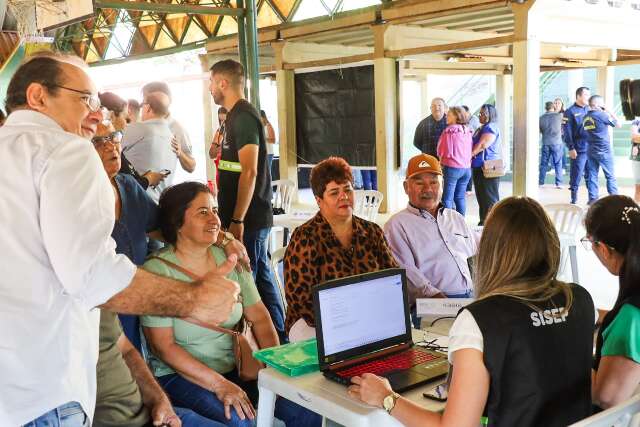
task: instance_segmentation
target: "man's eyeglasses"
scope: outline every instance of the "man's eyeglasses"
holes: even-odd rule
[[[101,106],[101,102],[97,94],[93,94],[90,92],[80,90],[68,87],[61,85],[54,85],[56,87],[84,95],[80,98],[87,106],[91,112],[95,112],[99,110]]]
[[[123,135],[121,131],[117,131],[105,136],[97,136],[92,138],[91,141],[96,149],[101,149],[109,142],[115,145],[120,144]]]

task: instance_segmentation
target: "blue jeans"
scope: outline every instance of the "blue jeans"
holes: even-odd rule
[[[89,427],[89,419],[78,402],[68,402],[42,415],[36,419],[24,425],[24,427]]]
[[[588,170],[586,167],[587,157],[587,153],[577,153],[577,159],[571,159],[570,168],[570,178],[569,185],[571,193],[571,203],[573,204],[577,203],[577,198],[579,185],[583,175],[584,175],[586,183],[589,179]]]
[[[224,424],[204,417],[189,409],[182,408],[178,407],[174,407],[175,414],[180,418],[183,427],[224,427]]]
[[[377,181],[377,172],[374,170],[361,170],[363,185],[363,190],[378,190]]]
[[[564,146],[561,144],[557,144],[553,145],[543,145],[541,150],[539,174],[539,185],[543,185],[545,182],[545,178],[548,166],[550,160],[555,170],[555,182],[556,186],[560,186],[562,182],[562,160],[564,153]]]
[[[618,189],[614,171],[614,161],[611,151],[606,151],[608,152],[589,154],[587,157],[586,169],[588,177],[586,181],[589,195],[589,204],[595,202],[599,196],[599,187],[598,178],[600,166],[602,167],[606,180],[607,193],[611,195],[618,194]]]
[[[414,329],[421,329],[421,319],[423,318],[417,316],[417,304],[414,304],[411,310],[411,318]],[[469,298],[473,297],[473,290],[470,289],[465,292],[458,294],[447,294],[447,298]]]
[[[267,163],[268,169],[270,176],[273,176],[272,170],[272,166],[274,155],[272,154],[267,154]]]
[[[465,194],[468,183],[471,178],[471,168],[458,168],[446,166],[443,166],[443,173],[444,179],[442,201],[443,205],[447,208],[453,209],[455,204],[455,210],[464,216],[466,212],[466,205]]]
[[[200,415],[209,419],[218,421],[227,426],[238,427],[251,427],[256,422],[248,419],[241,420],[233,408],[231,410],[231,420],[227,420],[224,414],[224,406],[214,393],[203,388],[176,374],[159,377],[158,381],[163,387],[174,404],[190,409]],[[320,427],[322,420],[321,416],[283,398],[277,398],[274,415],[288,426],[295,427]],[[223,376],[233,382],[246,392],[252,402],[257,402],[258,393],[256,381],[244,382],[238,379],[236,370]]]
[[[281,343],[287,342],[284,330],[284,311],[280,292],[278,289],[270,267],[267,253],[268,247],[268,239],[270,232],[270,228],[264,228],[262,229],[249,231],[245,230],[243,239],[250,261],[253,276],[259,293],[263,302],[270,314],[271,319],[280,338]]]

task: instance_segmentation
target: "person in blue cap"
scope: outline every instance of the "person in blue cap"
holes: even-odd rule
[[[608,195],[618,194],[618,190],[614,170],[614,162],[610,139],[609,127],[622,127],[617,118],[612,112],[605,109],[603,96],[593,95],[589,100],[590,109],[583,121],[583,127],[587,135],[587,161],[586,165],[587,185],[589,195],[589,199],[588,203],[591,204],[597,200],[599,196],[598,179],[599,170],[601,166],[605,176]]]
[[[583,173],[585,177],[585,182],[589,180],[588,172],[585,168],[587,157],[587,137],[582,125],[584,119],[589,110],[588,102],[590,95],[590,89],[586,87],[579,87],[576,91],[576,100],[574,104],[565,111],[563,119],[563,132],[564,138],[569,150],[568,154],[571,160],[570,169],[570,179],[571,203],[575,204],[577,200],[578,189]]]

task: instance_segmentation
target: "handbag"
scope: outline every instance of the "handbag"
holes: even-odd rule
[[[504,176],[506,174],[505,169],[505,165],[502,159],[485,160],[485,154],[486,150],[483,150],[483,161],[482,170],[484,178],[495,178]]]
[[[204,324],[194,319],[181,319],[187,322],[231,336],[233,344],[233,353],[239,378],[244,381],[257,380],[260,369],[264,368],[265,364],[259,361],[253,357],[253,352],[260,349],[252,330],[253,324],[245,318],[244,313],[234,328],[235,329],[229,329],[218,326],[213,326]],[[156,259],[174,269],[181,272],[195,281],[202,279],[188,270],[172,262],[156,256],[152,256],[147,259]]]

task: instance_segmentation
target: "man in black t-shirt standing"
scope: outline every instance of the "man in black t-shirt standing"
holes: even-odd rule
[[[280,295],[274,280],[267,257],[267,242],[273,222],[271,201],[272,197],[271,177],[267,164],[267,150],[263,127],[258,111],[244,99],[244,70],[241,64],[232,60],[222,60],[211,66],[210,91],[216,104],[224,107],[228,110],[219,169],[219,213],[222,224],[235,238],[243,241],[247,249],[251,264],[253,274],[258,290],[282,341],[284,337],[284,312]]]

